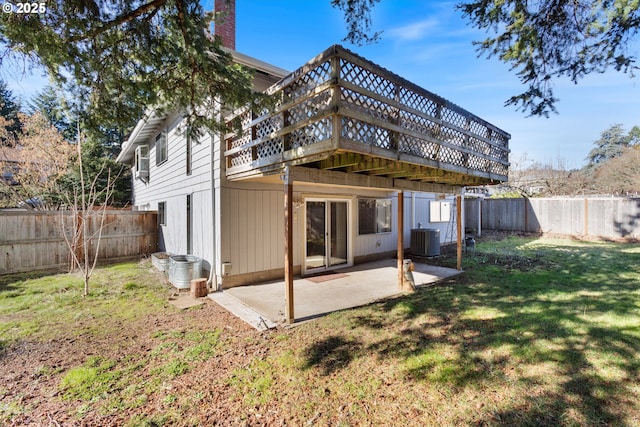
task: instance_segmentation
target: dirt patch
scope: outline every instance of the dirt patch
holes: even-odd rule
[[[548,267],[552,264],[540,254],[534,254],[533,256],[529,257],[518,254],[486,253],[483,253],[477,255],[477,256],[481,263],[498,265],[505,268],[521,271],[529,271],[536,268],[544,268]]]

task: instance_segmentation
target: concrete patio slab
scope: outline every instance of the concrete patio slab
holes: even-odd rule
[[[396,259],[386,259],[333,271],[329,280],[313,280],[313,278],[298,278],[294,280],[294,315],[297,322],[321,316],[336,311],[365,305],[378,300],[401,294],[397,285]],[[246,321],[256,328],[256,322],[261,323],[260,318],[264,318],[270,324],[280,324],[285,322],[285,284],[283,280],[267,283],[236,287],[221,292],[242,303],[242,309],[249,307],[252,312]],[[427,285],[460,273],[458,270],[430,265],[414,261],[415,267],[413,274],[417,286]],[[231,304],[225,304],[223,298],[217,296],[219,292],[209,296],[242,319],[243,315],[234,312],[235,307]]]
[[[245,303],[226,292],[217,292],[209,294],[209,298],[211,299],[230,312],[258,330],[265,330],[275,328],[277,325],[271,320],[266,318]]]

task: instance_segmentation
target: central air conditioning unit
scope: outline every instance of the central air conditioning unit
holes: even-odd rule
[[[134,172],[134,177],[137,179],[148,180],[149,176],[149,147],[146,145],[143,145],[136,147],[135,151]]]
[[[440,256],[440,230],[434,229],[412,229],[411,232],[410,251],[412,255],[427,257]]]

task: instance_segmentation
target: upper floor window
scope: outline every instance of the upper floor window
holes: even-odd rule
[[[192,159],[193,141],[193,137],[187,133],[186,136],[186,175],[191,175],[192,173]]]
[[[134,165],[134,177],[148,182],[149,178],[149,149],[147,145],[136,146],[135,152]]]
[[[156,157],[156,165],[159,165],[167,161],[168,157],[168,144],[166,131],[161,131],[156,137],[155,141]]]

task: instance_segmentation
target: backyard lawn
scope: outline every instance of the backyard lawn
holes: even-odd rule
[[[168,303],[170,290],[164,277],[153,269],[148,261],[107,266],[95,273],[90,297],[82,298],[82,279],[69,274],[0,276],[0,425],[90,426],[249,425],[325,426],[392,425],[457,425],[530,426],[640,425],[640,244],[512,236],[499,239],[491,236],[478,239],[476,253],[462,260],[465,273],[411,294],[331,315],[290,328],[259,333],[208,300],[200,307],[180,311]],[[432,263],[455,267],[454,254],[444,253]]]

